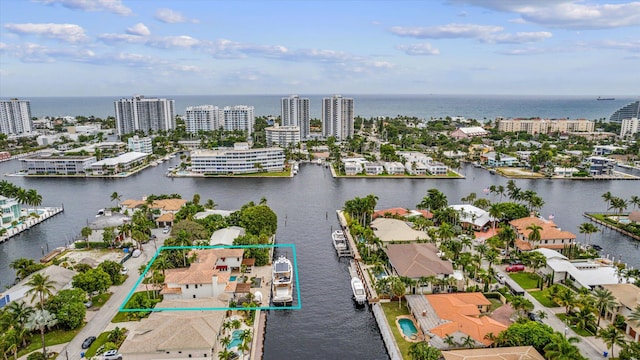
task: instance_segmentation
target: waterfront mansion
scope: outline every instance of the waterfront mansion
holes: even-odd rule
[[[190,255],[196,255],[196,260],[187,268],[169,269],[165,270],[165,283],[161,292],[165,299],[185,299],[208,298],[216,297],[226,292],[232,295],[235,291],[235,281],[231,281],[230,277],[231,271],[239,271],[242,264],[244,249],[217,248],[215,249],[209,249],[193,250]]]

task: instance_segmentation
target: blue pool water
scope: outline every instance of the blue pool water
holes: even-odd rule
[[[409,338],[417,334],[417,330],[412,320],[404,318],[403,319],[399,319],[398,322],[404,335]]]
[[[231,349],[231,348],[239,346],[242,342],[241,338],[240,340],[240,334],[244,331],[240,330],[234,330],[232,334],[232,336],[231,341],[227,347],[227,349]]]
[[[232,281],[236,281],[237,277],[238,276],[230,276],[230,279],[228,280]]]

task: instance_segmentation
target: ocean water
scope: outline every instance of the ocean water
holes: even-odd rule
[[[498,117],[526,117],[606,119],[616,110],[638,99],[633,97],[619,98],[608,101],[597,101],[596,97],[544,96],[447,95],[364,95],[342,94],[354,99],[355,115],[367,118],[381,116],[393,117],[397,115],[414,116],[423,119],[437,118],[449,116],[461,116],[481,120],[492,120]],[[31,101],[32,116],[38,117],[49,116],[94,116],[103,118],[114,115],[114,101],[131,95],[109,97],[43,97],[23,98]],[[207,104],[219,106],[249,105],[255,107],[255,114],[259,116],[280,115],[280,99],[289,95],[224,95],[178,96],[147,94],[147,97],[161,97],[175,100],[177,114],[183,114],[186,107]],[[321,98],[333,95],[312,95],[298,94],[310,99],[311,118],[321,118]]]

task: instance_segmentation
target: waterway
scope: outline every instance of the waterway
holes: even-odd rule
[[[373,316],[367,308],[356,308],[353,304],[346,259],[338,260],[331,244],[329,233],[339,225],[334,210],[341,208],[346,200],[371,194],[379,196],[377,208],[398,207],[415,208],[429,188],[437,188],[447,196],[451,205],[474,191],[480,197],[493,197],[482,190],[493,184],[506,184],[507,179],[470,166],[463,167],[462,172],[467,178],[452,180],[415,179],[338,179],[331,177],[329,169],[313,164],[303,164],[298,175],[292,178],[168,178],[164,176],[168,168],[177,165],[175,159],[125,179],[58,179],[15,177],[2,177],[18,186],[35,189],[43,196],[43,206],[65,206],[63,213],[0,245],[0,288],[13,282],[14,273],[8,266],[9,262],[20,257],[39,259],[44,251],[70,243],[84,225],[93,219],[98,209],[111,206],[110,196],[115,190],[125,199],[141,197],[148,194],[178,193],[188,200],[198,192],[203,202],[212,198],[220,209],[236,209],[249,201],[258,202],[262,196],[278,215],[277,243],[296,244],[302,310],[271,311],[268,315],[264,359],[325,359],[330,358],[385,359],[387,355]],[[582,242],[584,236],[577,231],[580,224],[587,221],[581,214],[585,211],[605,211],[606,205],[600,196],[609,190],[614,196],[626,198],[640,194],[640,182],[628,181],[516,180],[519,187],[536,191],[546,202],[542,210],[544,216],[554,215],[554,221],[564,229],[574,232]],[[640,266],[640,243],[607,229],[592,235],[592,242],[603,247],[602,254],[612,256],[636,267]],[[13,173],[21,167],[19,161],[13,160],[0,164],[0,174]]]

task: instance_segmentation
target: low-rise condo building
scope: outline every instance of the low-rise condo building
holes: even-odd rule
[[[129,138],[128,141],[128,150],[132,152],[137,152],[149,154],[153,154],[152,145],[152,139],[149,137],[143,137],[141,138],[137,135]]]
[[[517,118],[515,119],[501,119],[497,120],[497,127],[500,132],[526,132],[532,135],[541,134],[578,132],[593,132],[594,130],[595,123],[592,121],[584,119],[551,119],[533,118],[527,119]]]
[[[268,147],[277,146],[282,147],[286,147],[290,145],[295,145],[299,143],[301,139],[300,126],[279,126],[274,126],[265,128],[266,143]]]
[[[0,222],[0,226],[6,227],[11,226],[13,221],[17,221],[21,215],[21,206],[16,200],[12,198],[8,198],[4,196],[0,195],[0,209],[1,213]]]
[[[149,154],[137,152],[129,152],[113,158],[109,158],[95,162],[90,165],[88,170],[94,175],[112,175],[128,171],[144,163]]]
[[[201,150],[196,150],[191,153],[191,171],[203,174],[238,174],[264,172],[280,172],[284,170],[285,156],[282,148],[264,148],[250,149],[247,143],[235,143],[233,149]]]
[[[22,159],[22,169],[29,175],[84,175],[91,164],[96,162],[96,156],[35,156]]]

